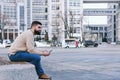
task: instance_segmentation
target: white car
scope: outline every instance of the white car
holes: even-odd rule
[[[5,45],[1,43],[0,44],[0,48],[5,48]]]
[[[76,48],[75,42],[71,42],[69,43],[65,43],[65,46],[63,47],[68,48]],[[83,46],[79,43],[78,46],[79,47]]]
[[[35,41],[35,46],[38,47],[50,47],[52,45],[45,43],[47,42],[43,42]]]
[[[71,48],[69,47],[75,48],[75,46],[76,48],[75,43],[65,43],[65,48]]]
[[[10,47],[11,45],[11,41],[9,40],[3,40],[3,45],[6,47]]]
[[[3,40],[3,42],[0,42],[0,47],[7,48],[5,47],[10,47],[11,45],[11,41],[9,40]]]

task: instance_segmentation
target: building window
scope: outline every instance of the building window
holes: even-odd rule
[[[59,10],[59,8],[60,10],[59,5],[52,5],[52,10]]]
[[[80,6],[80,0],[70,0],[69,6],[72,6],[76,7]]]
[[[60,0],[52,0],[52,2],[60,2]]]

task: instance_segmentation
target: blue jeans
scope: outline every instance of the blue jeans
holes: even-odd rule
[[[16,53],[17,54],[9,56],[9,59],[12,61],[19,61],[17,62],[21,61],[25,61],[29,62],[35,66],[36,71],[39,77],[41,74],[44,74],[44,71],[43,71],[41,63],[40,64],[41,56],[38,54],[32,54],[26,51],[20,51],[16,52]]]

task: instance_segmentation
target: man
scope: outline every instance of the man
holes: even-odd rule
[[[31,29],[28,30],[19,35],[13,43],[9,49],[8,56],[9,54],[9,59],[12,61],[26,61],[31,63],[36,66],[35,67],[35,68],[38,75],[39,79],[50,79],[44,72],[44,70],[43,70],[40,62],[41,58],[41,56],[48,56],[50,55],[49,51],[45,50],[46,51],[40,51],[35,49],[34,44],[34,35],[40,34],[41,30],[42,23],[41,25],[41,23],[37,21],[33,21],[31,25]]]

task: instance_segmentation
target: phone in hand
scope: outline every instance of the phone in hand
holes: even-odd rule
[[[51,53],[53,51],[51,50],[48,52]]]

